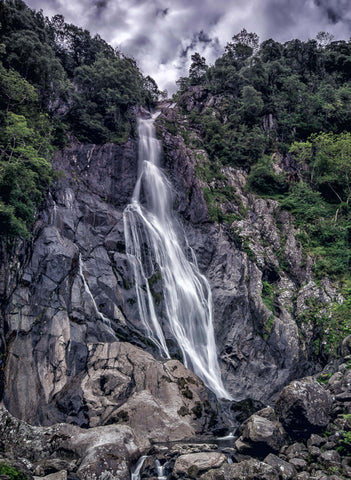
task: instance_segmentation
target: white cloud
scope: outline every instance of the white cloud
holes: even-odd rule
[[[174,91],[176,79],[187,74],[191,55],[196,51],[205,56],[210,65],[218,57],[231,37],[243,28],[258,34],[262,40],[272,38],[283,42],[292,38],[311,39],[321,30],[328,31],[334,34],[336,38],[349,38],[351,30],[351,6],[349,0],[216,0],[126,0],[37,0],[26,0],[30,7],[38,9],[42,8],[45,14],[51,16],[57,13],[64,14],[66,21],[88,29],[92,34],[97,33],[115,47],[119,47],[124,54],[133,56],[144,73],[153,77],[162,89],[167,88],[170,92]]]

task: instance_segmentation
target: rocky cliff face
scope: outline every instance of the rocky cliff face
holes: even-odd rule
[[[309,307],[309,303],[318,300],[327,304],[338,298],[338,293],[326,279],[319,287],[315,284],[311,271],[311,260],[303,255],[291,218],[287,212],[281,211],[277,201],[257,197],[246,190],[247,172],[227,166],[216,175],[202,174],[210,163],[204,150],[187,147],[183,137],[191,132],[191,127],[177,109],[164,108],[159,127],[164,147],[164,162],[177,194],[176,208],[183,219],[187,236],[201,267],[211,282],[214,304],[214,317],[218,350],[222,363],[223,379],[236,400],[248,397],[265,402],[271,402],[280,390],[291,380],[311,373],[320,367],[318,359],[312,360],[311,351],[312,327],[306,323],[301,325],[299,317]],[[219,214],[231,220],[218,224],[210,222],[211,202],[218,204]],[[171,135],[165,126],[171,124],[177,126],[178,134]],[[195,108],[193,102],[188,108]],[[191,133],[196,137],[196,130]]]
[[[123,223],[123,210],[132,195],[137,173],[137,146],[133,139],[124,146],[73,145],[55,156],[55,167],[63,174],[49,195],[36,223],[32,245],[20,248],[8,259],[3,251],[1,281],[3,303],[1,329],[3,404],[13,416],[33,425],[50,426],[62,421],[80,428],[97,429],[103,437],[113,428],[119,444],[125,443],[125,435],[132,435],[135,448],[126,449],[122,455],[125,465],[116,478],[127,478],[129,462],[146,449],[145,442],[179,441],[206,433],[215,423],[207,392],[201,381],[177,360],[164,361],[145,337],[137,313],[131,270],[125,254]],[[321,288],[313,283],[308,259],[304,261],[289,215],[279,211],[276,202],[257,198],[245,192],[246,172],[227,167],[221,171],[226,183],[236,194],[220,208],[237,215],[230,226],[211,223],[203,190],[209,185],[195,173],[206,161],[205,153],[188,149],[180,135],[172,135],[162,126],[164,121],[177,122],[177,111],[165,107],[159,126],[164,148],[164,164],[175,191],[175,207],[202,270],[210,281],[213,293],[215,328],[222,373],[226,386],[236,400],[249,398],[267,403],[291,380],[313,372],[315,365],[309,361],[309,330],[298,330],[295,313],[307,308],[307,300],[316,296],[327,302],[337,294],[327,282]],[[272,286],[274,293],[271,306],[264,302],[263,281]],[[95,478],[97,466],[91,473],[79,473],[78,478]],[[81,439],[86,435],[76,430],[71,434]],[[289,269],[281,269],[282,255]],[[89,454],[75,453],[81,460]],[[213,190],[219,180],[213,179]]]

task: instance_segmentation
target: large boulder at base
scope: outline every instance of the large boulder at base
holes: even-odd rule
[[[210,471],[201,476],[201,480],[279,480],[280,476],[273,467],[265,463],[255,459],[248,459],[250,460],[245,460],[237,464],[227,465],[219,469]]]
[[[46,363],[42,366],[41,378],[47,392],[46,398],[29,399],[28,403],[33,407],[29,412],[24,396],[20,399],[15,396],[16,390],[8,389],[11,397],[5,396],[5,407],[9,403],[17,417],[29,422],[38,423],[38,416],[42,425],[51,425],[62,421],[84,427],[94,427],[116,423],[127,425],[132,428],[136,435],[145,436],[154,441],[177,441],[192,437],[207,430],[211,411],[206,390],[201,380],[177,360],[160,361],[138,347],[126,342],[112,342],[110,343],[87,343],[85,365],[84,371],[76,375],[68,376],[64,352],[62,357],[57,354],[57,362],[65,373],[61,381],[55,385],[55,390],[51,391],[53,380],[51,366]],[[70,342],[68,337],[66,345],[64,341],[62,345],[69,349]],[[17,371],[23,362],[17,362]],[[9,385],[12,379],[8,378]]]
[[[260,457],[264,457],[268,452],[273,451],[278,452],[283,445],[286,437],[286,435],[282,425],[277,418],[272,407],[268,407],[263,409],[250,417],[242,426],[242,434],[236,442],[235,445],[240,453],[251,454]]]
[[[310,437],[311,433],[320,431],[327,426],[330,420],[330,412],[332,404],[332,398],[328,391],[323,388],[315,379],[309,377],[301,380],[292,382],[282,390],[276,401],[275,410],[285,429],[294,437],[301,438],[305,438]]]

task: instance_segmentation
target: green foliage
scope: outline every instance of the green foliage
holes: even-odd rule
[[[43,17],[42,13],[30,9],[20,0],[0,0],[0,41],[6,51],[4,66],[12,76],[14,71],[36,89],[41,107],[51,115],[59,118],[61,122],[56,121],[52,122],[58,130],[56,143],[62,146],[62,128],[66,129],[80,140],[101,143],[108,141],[124,142],[130,131],[130,107],[137,104],[146,105],[154,105],[162,93],[158,89],[156,83],[149,77],[144,78],[137,67],[134,60],[121,55],[97,35],[92,38],[88,31],[66,23],[61,15],[56,15],[50,20]]]
[[[343,292],[346,298],[343,304],[336,303],[328,304],[312,299],[307,302],[307,307],[298,318],[298,322],[304,322],[313,327],[315,341],[314,345],[315,349],[314,353],[319,356],[321,355],[327,358],[334,356],[338,356],[339,352],[338,349],[341,342],[345,337],[351,334],[351,299],[350,290],[346,288]]]
[[[327,384],[332,375],[332,373],[325,373],[327,374],[323,374],[319,375],[317,379],[318,383],[322,384]]]
[[[266,341],[271,332],[274,325],[275,318],[273,312],[264,326],[264,331],[263,337]]]
[[[207,64],[206,66],[206,61],[204,57],[201,57],[199,53],[194,53],[191,57],[192,62],[189,71],[189,78],[192,85],[196,85],[201,83],[202,80],[204,80],[206,72],[208,68]]]
[[[5,463],[0,463],[0,475],[3,475],[8,477],[12,480],[26,480],[29,478],[25,474],[14,467]]]
[[[300,183],[292,185],[288,194],[281,203],[281,207],[288,210],[294,215],[295,225],[301,229],[300,233],[298,237],[302,244],[306,253],[310,254],[314,260],[314,272],[318,278],[325,276],[333,278],[341,278],[349,274],[350,260],[349,235],[349,210],[347,206],[339,209],[339,218],[337,223],[335,220],[335,207],[324,200],[320,192],[315,191],[305,183]]]
[[[75,128],[76,133],[82,141],[92,141],[96,143],[103,143],[109,141],[121,141],[129,132],[129,127],[126,123],[129,108],[138,103],[143,103],[143,79],[133,60],[122,57],[115,57],[111,59],[99,56],[93,64],[80,66],[75,70],[74,81],[79,90],[73,94],[74,105],[68,115],[68,120]]]
[[[263,158],[263,159],[254,165],[251,169],[250,173],[248,177],[248,188],[256,193],[266,195],[273,196],[287,191],[288,187],[284,174],[278,174],[274,173],[271,161],[267,158]]]
[[[262,281],[262,298],[263,302],[269,310],[273,311],[274,307],[274,296],[275,298],[274,288],[272,284],[266,281]]]
[[[339,441],[339,445],[337,449],[340,453],[346,455],[350,456],[351,446],[351,431],[346,431],[342,430],[341,433],[342,436]]]
[[[133,59],[127,58],[111,47],[97,35],[93,38],[88,31],[66,23],[61,15],[56,15],[50,20],[44,17],[42,13],[32,10],[21,0],[0,0],[0,55],[3,63],[0,63],[0,236],[15,237],[29,237],[36,210],[42,201],[44,194],[54,177],[50,161],[55,148],[65,146],[69,136],[83,141],[97,143],[126,141],[132,130],[131,107],[137,105],[154,105],[161,93],[150,77],[143,77]]]
[[[0,118],[1,131],[0,136],[0,235],[28,237],[30,228],[33,224],[36,207],[43,200],[43,195],[53,178],[53,172],[51,167],[50,160],[53,150],[51,143],[51,127],[49,118],[44,114],[40,113],[37,96],[33,87],[16,72],[12,70],[7,71],[0,63],[0,89],[3,93],[1,106],[3,114]]]
[[[216,158],[225,163],[249,167],[259,160],[264,153],[270,155],[278,149],[282,153],[286,153],[293,141],[305,141],[313,133],[327,132],[340,133],[351,130],[351,111],[349,107],[351,99],[351,84],[349,80],[351,71],[351,42],[333,42],[330,35],[324,32],[317,35],[317,39],[304,42],[296,39],[282,44],[270,39],[259,45],[259,40],[256,34],[248,32],[244,29],[233,37],[226,47],[225,52],[211,67],[207,67],[203,59],[198,54],[194,60],[190,76],[180,80],[180,93],[191,94],[191,84],[202,85],[206,94],[216,96],[215,118],[210,106],[199,111],[195,109],[190,114],[192,121],[203,128],[204,146],[212,159]],[[270,117],[271,123],[266,122]]]

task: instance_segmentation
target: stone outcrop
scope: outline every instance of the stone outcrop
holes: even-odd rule
[[[141,450],[147,449],[150,444],[147,438],[135,436],[131,428],[125,425],[111,425],[88,429],[82,429],[76,426],[67,424],[59,424],[49,427],[33,427],[24,422],[14,418],[2,406],[0,413],[1,450],[7,452],[7,460],[25,458],[23,468],[41,476],[52,473],[56,475],[63,471],[83,480],[93,480],[105,478],[108,473],[112,479],[129,480],[130,459],[139,457]]]
[[[332,397],[314,378],[308,378],[300,381],[294,381],[284,388],[277,399],[275,408],[278,415],[286,430],[294,437],[309,437],[311,433],[320,431],[327,426],[330,420]]]

